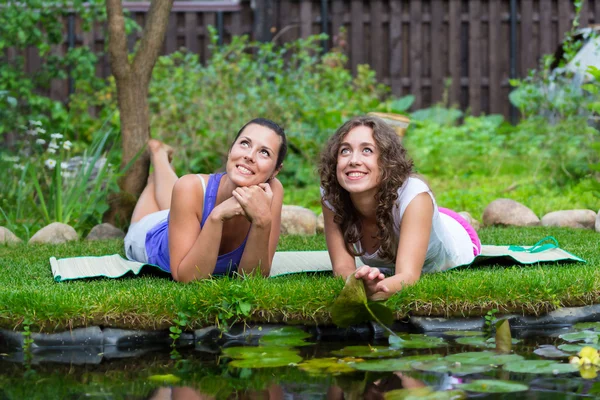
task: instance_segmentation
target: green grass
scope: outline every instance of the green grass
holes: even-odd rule
[[[25,317],[31,322],[33,331],[58,331],[71,328],[94,325],[142,329],[162,329],[170,326],[178,311],[188,313],[190,322],[188,328],[245,321],[320,324],[331,322],[328,308],[343,286],[343,280],[321,275],[294,275],[268,279],[249,277],[245,279],[223,278],[183,284],[151,275],[118,279],[98,279],[57,283],[53,281],[48,260],[50,256],[65,257],[123,253],[121,240],[101,242],[79,242],[55,246],[47,245],[0,247],[0,327],[21,330]],[[531,245],[548,234],[558,238],[562,248],[586,259],[588,263],[554,264],[527,266],[481,266],[425,276],[415,285],[392,297],[388,302],[400,319],[409,315],[438,316],[481,316],[494,307],[502,313],[509,312],[538,315],[560,307],[590,305],[598,302],[600,291],[600,252],[597,247],[599,234],[592,231],[539,228],[487,228],[480,231],[482,242],[488,244],[516,244]],[[312,237],[284,236],[280,242],[279,250],[325,250],[324,236]],[[248,303],[251,307],[246,316],[243,311]]]

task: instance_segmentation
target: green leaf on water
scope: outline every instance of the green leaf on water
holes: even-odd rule
[[[264,345],[285,346],[294,347],[310,345],[311,343],[303,340],[312,336],[303,330],[295,327],[289,327],[284,327],[272,330],[259,339],[259,343]]]
[[[475,380],[469,383],[456,385],[456,387],[465,390],[473,392],[484,393],[506,393],[526,391],[530,388],[527,385],[517,382],[502,380]]]
[[[506,354],[510,353],[512,348],[511,335],[510,328],[508,320],[504,319],[497,322],[496,325],[496,336],[495,334],[496,350],[497,352]]]
[[[182,379],[172,374],[165,374],[163,375],[153,375],[148,377],[149,380],[155,382],[159,382],[171,384],[176,384]]]
[[[451,331],[447,331],[443,332],[444,335],[462,337],[483,336],[484,336],[484,332],[480,331],[476,331],[458,330],[453,330]]]
[[[560,363],[550,360],[522,360],[506,363],[503,367],[503,369],[511,372],[522,373],[545,374],[558,374],[575,372],[579,370],[578,367],[570,364]]]
[[[583,331],[567,333],[559,335],[559,339],[560,338],[568,342],[577,342],[582,341],[586,343],[598,343],[598,339],[599,333],[593,331],[585,330]]]
[[[394,348],[403,348],[420,349],[441,347],[446,345],[445,340],[441,338],[419,334],[401,334],[396,337],[389,336],[389,340],[390,346]]]
[[[426,372],[445,373],[449,373],[457,376],[461,376],[478,373],[483,373],[491,370],[495,368],[490,365],[462,364],[458,362],[453,363],[442,359],[438,360],[425,362],[417,362],[412,364],[413,369]]]
[[[348,346],[340,350],[334,351],[333,350],[332,354],[342,357],[349,357],[372,358],[380,358],[400,356],[402,354],[402,350],[381,346]]]
[[[363,362],[354,364],[353,368],[363,371],[401,371],[406,372],[411,370],[412,363],[436,360],[441,358],[443,356],[436,354],[433,355],[420,355],[391,359],[370,360]]]
[[[583,323],[579,323],[575,324],[572,328],[578,330],[587,330],[600,331],[600,322],[585,322]]]
[[[231,347],[223,349],[223,355],[235,359],[228,364],[237,368],[255,368],[278,367],[285,366],[298,363],[302,361],[302,357],[299,356],[295,350],[276,346],[260,346],[256,347]]]
[[[435,400],[452,400],[465,399],[466,397],[465,392],[458,390],[438,391],[434,391],[430,386],[418,388],[393,390],[384,394],[384,400],[412,400],[416,399]]]
[[[297,367],[311,374],[319,374],[326,373],[334,375],[337,375],[345,373],[350,373],[355,371],[354,366],[356,363],[332,357],[328,358],[319,358],[307,360],[299,364]]]
[[[451,362],[459,362],[463,364],[486,365],[501,365],[510,362],[523,360],[522,356],[515,354],[511,354],[505,355],[490,351],[482,351],[480,352],[470,352],[454,354],[445,357],[445,360]]]
[[[368,302],[363,281],[355,278],[354,274],[350,274],[347,279],[344,287],[334,302],[330,309],[333,323],[340,327],[347,327],[372,320],[376,321],[383,325],[393,323],[393,313],[388,307],[381,303]]]
[[[475,347],[494,348],[496,347],[495,343],[491,343],[487,341],[484,337],[461,337],[455,339],[455,342],[459,344],[473,346]]]
[[[556,346],[550,345],[541,345],[540,347],[534,350],[534,354],[547,358],[565,358],[569,356],[569,353],[560,350],[555,347]],[[580,350],[579,348],[577,352]]]
[[[582,348],[587,346],[595,348],[599,350],[600,350],[600,346],[596,344],[563,344],[558,346],[558,349],[570,353],[578,353]]]

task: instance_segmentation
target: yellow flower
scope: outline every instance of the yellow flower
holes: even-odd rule
[[[594,367],[587,366],[589,367],[584,367],[580,368],[580,374],[583,379],[593,379],[597,377],[597,369]]]
[[[585,346],[580,350],[579,354],[578,354],[582,361],[581,363],[585,365],[600,365],[600,356],[597,349],[594,348],[589,346]]]

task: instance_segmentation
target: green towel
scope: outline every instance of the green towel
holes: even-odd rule
[[[156,265],[141,263],[124,259],[117,254],[97,257],[87,256],[57,259],[51,256],[50,263],[55,282],[96,277],[119,278],[131,272],[137,275],[141,272],[153,272],[170,277],[170,272],[166,272]],[[586,261],[560,248],[557,241],[552,237],[546,237],[531,247],[519,246],[506,246],[482,245],[482,251],[469,265],[489,264],[502,260],[522,264],[532,264],[536,263],[566,261],[584,262]],[[332,270],[331,262],[327,251],[284,251],[275,253],[271,268],[270,277],[305,272],[326,272]],[[362,262],[357,258],[357,266],[363,266]]]

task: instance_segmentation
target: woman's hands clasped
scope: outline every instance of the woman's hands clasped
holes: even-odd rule
[[[248,220],[257,226],[262,227],[269,225],[271,222],[271,205],[273,197],[273,193],[269,184],[267,183],[263,183],[256,185],[236,188],[233,192],[233,198],[235,198],[243,210],[244,214]]]

